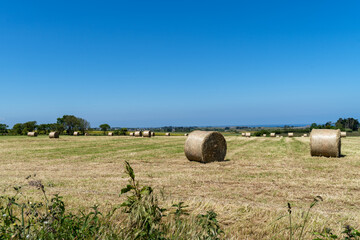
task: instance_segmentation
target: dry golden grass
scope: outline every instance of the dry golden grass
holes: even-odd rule
[[[288,217],[277,219],[287,214],[287,201],[292,204],[295,221],[300,223],[302,214],[307,208],[315,196],[320,195],[324,200],[312,210],[311,217],[306,228],[306,239],[313,239],[312,232],[319,231],[324,227],[330,227],[339,234],[343,225],[348,224],[357,226],[360,220],[358,212],[360,204],[360,175],[359,171],[360,161],[360,138],[350,137],[342,140],[342,159],[311,157],[309,151],[309,138],[244,138],[232,136],[227,136],[228,150],[226,161],[206,164],[188,161],[185,156],[183,150],[186,137],[160,137],[148,138],[118,137],[84,137],[62,136],[58,139],[49,139],[46,135],[35,138],[23,137],[0,137],[0,196],[12,192],[12,186],[23,184],[26,176],[36,173],[38,179],[42,180],[49,194],[60,193],[72,208],[83,208],[98,204],[104,209],[120,202],[119,195],[120,190],[127,182],[127,177],[124,173],[124,161],[128,160],[136,172],[137,178],[141,183],[153,186],[159,195],[163,205],[168,206],[174,202],[183,201],[196,213],[212,209],[218,213],[220,222],[229,238],[236,239],[288,239]],[[39,194],[32,190],[27,193],[36,198]]]

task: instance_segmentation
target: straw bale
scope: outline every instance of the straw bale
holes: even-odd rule
[[[340,157],[341,153],[341,134],[340,130],[322,129],[314,129],[311,131],[310,138],[310,142],[311,156],[337,157]]]
[[[205,163],[216,161],[223,161],[226,155],[227,147],[226,141],[224,137],[221,133],[213,131],[194,131],[189,134],[186,140],[185,145],[185,149],[184,149],[186,157],[191,161],[196,161],[200,162]]]

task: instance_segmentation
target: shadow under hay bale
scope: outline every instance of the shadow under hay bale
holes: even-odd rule
[[[206,163],[216,161],[224,161],[226,155],[227,147],[226,141],[223,135],[218,132],[210,131],[192,131],[186,139],[184,151],[186,156],[188,160],[193,161],[197,161],[202,163]]]
[[[142,136],[145,137],[149,137],[150,138],[152,136],[151,131],[143,131],[143,132]]]
[[[311,156],[337,157],[337,158],[341,156],[341,135],[340,130],[320,129],[314,129],[311,131],[310,138],[310,142]]]
[[[49,134],[49,138],[59,138],[59,132],[50,132]]]
[[[29,132],[28,131],[27,136],[32,137],[37,137],[38,133],[37,135],[37,132]]]
[[[134,136],[137,137],[141,137],[142,136],[142,132],[140,131],[135,131]]]

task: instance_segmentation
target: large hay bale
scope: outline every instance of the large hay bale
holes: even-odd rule
[[[280,137],[281,136],[277,134],[276,137]]]
[[[243,136],[247,135],[243,132],[240,134]]]
[[[114,135],[113,132],[109,132],[108,135],[109,136],[113,136]]]
[[[341,137],[344,138],[348,135],[347,134],[346,132],[341,132]]]
[[[151,132],[151,136],[155,137],[153,136],[155,136],[155,132]]]
[[[151,137],[151,131],[147,130],[148,131],[143,131],[142,136],[145,137]]]
[[[73,133],[74,136],[79,136],[80,134],[80,133],[76,131],[76,132]]]
[[[294,133],[293,132],[289,132],[288,135],[288,137],[293,137],[294,135]]]
[[[303,137],[308,137],[308,134],[303,134]]]
[[[134,136],[137,137],[141,137],[142,136],[142,132],[140,131],[135,131]]]
[[[251,133],[250,132],[246,132],[245,135],[247,137],[251,137]]]
[[[221,133],[213,131],[192,131],[189,135],[186,140],[184,149],[187,159],[191,161],[196,161],[204,163],[216,161],[223,161],[226,155],[227,147],[226,141],[224,137]]]
[[[270,133],[270,137],[276,137],[276,133]]]
[[[49,138],[59,138],[59,132],[50,132],[49,134]]]
[[[83,134],[86,136],[90,136],[90,134],[88,133]]]
[[[267,135],[268,134],[263,134],[263,137],[266,137]]]
[[[310,142],[311,156],[337,157],[340,157],[341,153],[341,135],[340,130],[322,129],[314,129],[311,131],[310,138]]]
[[[28,131],[27,136],[33,137],[37,137],[38,133],[37,135],[37,132],[29,132]]]
[[[164,136],[170,136],[170,133],[168,132],[164,134],[166,135]]]
[[[134,136],[134,132],[130,132],[129,135],[130,136]]]
[[[186,133],[185,132],[184,136],[188,136],[190,134]]]

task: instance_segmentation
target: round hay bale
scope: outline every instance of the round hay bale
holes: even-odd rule
[[[270,133],[270,137],[276,137],[276,133]]]
[[[143,131],[142,136],[145,137],[151,137],[151,131],[147,130],[148,131]]]
[[[188,136],[190,134],[186,133],[185,132],[184,136]]]
[[[308,134],[304,134],[303,137],[308,137]]]
[[[155,132],[151,132],[151,136],[155,137],[153,136],[155,136]]]
[[[196,161],[200,162],[205,163],[216,161],[223,161],[226,155],[227,147],[226,141],[224,137],[221,133],[213,131],[192,131],[186,140],[185,145],[184,151],[186,156],[188,160],[192,161]]]
[[[251,137],[251,133],[250,132],[246,132],[245,135],[247,137]]]
[[[341,132],[341,137],[344,138],[348,135],[347,134],[346,132]]]
[[[322,129],[314,129],[311,131],[310,138],[310,142],[311,156],[337,157],[340,157],[341,153],[341,134],[340,130]]]
[[[294,133],[293,132],[289,132],[288,135],[288,137],[293,137],[294,135]]]
[[[80,133],[76,131],[76,132],[73,133],[74,136],[79,136],[80,134]]]
[[[134,136],[134,132],[130,132],[129,135],[130,136]]]
[[[243,132],[240,134],[243,136],[247,135]]]
[[[280,135],[276,135],[276,137],[280,137]]]
[[[266,137],[268,135],[264,134],[263,133],[263,137]]]
[[[113,132],[109,132],[108,135],[109,136],[113,136],[114,135]]]
[[[83,134],[86,136],[90,136],[90,134],[88,133]]]
[[[137,137],[141,137],[142,136],[142,132],[140,131],[135,131],[134,136]]]
[[[50,132],[49,134],[49,138],[59,138],[59,132]]]
[[[27,136],[33,137],[37,137],[38,133],[37,135],[37,132],[29,132],[28,131]]]
[[[164,136],[170,136],[170,133],[168,132],[164,134],[166,135]]]

